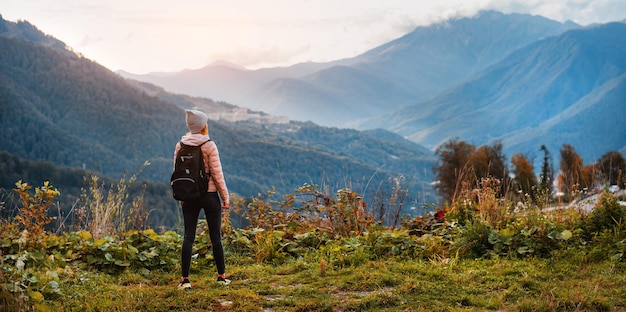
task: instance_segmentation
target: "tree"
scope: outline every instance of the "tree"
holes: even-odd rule
[[[540,179],[540,183],[539,188],[541,192],[547,195],[551,195],[552,191],[551,185],[554,180],[554,171],[550,154],[546,146],[545,145],[541,145],[540,149],[544,154],[541,173]]]
[[[583,159],[579,156],[571,145],[567,144],[563,144],[560,154],[561,158],[560,163],[560,169],[561,173],[559,174],[560,190],[567,195],[573,194],[588,186],[583,178]]]
[[[603,155],[596,165],[600,176],[604,183],[608,183],[610,185],[618,185],[622,189],[624,189],[626,185],[626,161],[620,153],[616,151],[612,151]]]
[[[478,181],[480,181],[484,178],[493,177],[501,181],[500,195],[503,195],[505,190],[508,185],[507,181],[508,175],[508,169],[506,163],[506,158],[502,152],[502,144],[498,142],[490,146],[486,145],[481,146],[478,150],[470,156],[469,163],[473,166],[475,175]]]
[[[496,143],[491,146],[485,145],[480,147],[469,159],[474,167],[477,177],[482,178],[490,176],[502,179],[507,175],[508,168],[505,163],[506,159],[502,151],[502,143]]]
[[[438,183],[435,188],[449,201],[454,201],[456,195],[460,190],[459,188],[462,181],[473,177],[473,170],[469,163],[470,156],[475,152],[475,146],[459,140],[457,137],[448,141],[436,149],[435,153],[439,158],[441,164],[437,167],[433,168]]]
[[[587,165],[582,168],[582,178],[585,184],[583,185],[587,185],[591,188],[595,187],[597,182],[601,180],[597,168],[597,164],[590,164],[592,165]]]
[[[533,201],[535,200],[534,193],[534,188],[537,184],[537,180],[534,172],[534,168],[532,164],[527,157],[520,153],[516,153],[511,157],[511,162],[513,166],[514,180],[515,190],[520,192],[524,195],[528,194]]]

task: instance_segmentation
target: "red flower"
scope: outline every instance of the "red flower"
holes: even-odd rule
[[[435,217],[438,221],[442,221],[445,217],[445,212],[442,210],[440,210],[435,213]]]

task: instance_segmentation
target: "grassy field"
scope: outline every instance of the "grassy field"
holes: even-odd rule
[[[368,261],[360,265],[341,268],[326,268],[323,273],[320,263],[310,263],[303,260],[295,260],[280,265],[256,264],[246,259],[230,259],[228,265],[233,282],[227,286],[216,284],[214,267],[207,263],[194,263],[191,277],[194,289],[187,291],[177,290],[178,271],[154,273],[144,275],[128,270],[116,276],[90,271],[64,272],[61,277],[63,297],[37,306],[39,310],[62,311],[621,311],[626,310],[626,281],[625,266],[607,262],[588,264],[577,264],[573,261],[556,261],[541,259],[513,260],[497,259],[421,261],[398,261],[392,260]]]

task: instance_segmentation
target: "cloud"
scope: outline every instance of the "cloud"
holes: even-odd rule
[[[104,41],[105,39],[102,37],[94,37],[89,35],[85,35],[79,42],[77,47],[80,48],[87,47]]]
[[[519,13],[526,13],[535,15],[539,15],[562,22],[572,21],[582,25],[587,25],[593,23],[603,23],[620,20],[626,17],[626,1],[622,0],[553,0],[549,1],[541,0],[490,0],[490,6],[488,7],[508,13],[514,12]]]

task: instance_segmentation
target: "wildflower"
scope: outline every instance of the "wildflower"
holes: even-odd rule
[[[439,221],[441,221],[445,218],[445,214],[444,210],[438,210],[435,214],[435,218]]]

